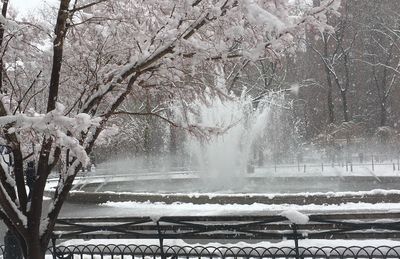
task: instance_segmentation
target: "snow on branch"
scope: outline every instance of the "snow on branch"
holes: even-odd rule
[[[294,48],[296,35],[303,33],[305,25],[322,30],[331,28],[326,23],[326,16],[330,13],[335,13],[340,4],[340,0],[326,0],[322,2],[320,7],[311,8],[299,17],[291,15],[291,7],[287,0],[271,1],[250,0],[240,1],[197,1],[192,5],[182,0],[172,2],[165,0],[149,2],[144,5],[134,1],[107,2],[103,5],[94,5],[91,16],[103,17],[108,22],[88,23],[85,32],[91,32],[107,44],[116,40],[118,44],[109,45],[110,52],[108,61],[99,70],[98,76],[84,100],[79,111],[92,114],[105,113],[99,108],[101,102],[115,94],[116,89],[122,90],[126,89],[131,77],[139,78],[135,84],[135,90],[142,91],[140,81],[144,80],[148,84],[161,85],[167,81],[170,74],[171,81],[179,81],[179,72],[189,68],[195,71],[195,67],[211,60],[232,57],[238,58],[243,57],[254,60],[267,56],[274,59],[282,49]],[[118,46],[118,51],[124,50],[120,54],[116,54],[115,46]],[[173,73],[166,73],[173,69]],[[93,39],[88,39],[91,44]],[[86,47],[91,50],[91,45]],[[109,31],[113,32],[111,37]]]
[[[11,215],[15,216],[11,219],[17,227],[27,227],[27,218],[19,209],[15,203],[8,194],[3,185],[0,182],[0,192],[1,192],[0,196],[0,200],[5,199],[6,201],[7,202],[2,201],[2,204],[8,204],[2,208],[6,211],[7,215]]]
[[[8,130],[8,133],[20,133],[26,131],[38,134],[44,134],[52,137],[55,141],[56,145],[69,149],[77,158],[82,164],[86,164],[89,160],[84,148],[79,142],[82,133],[87,131],[92,126],[98,126],[100,122],[100,118],[92,118],[87,114],[81,113],[71,117],[65,116],[64,114],[65,106],[59,103],[56,103],[56,108],[48,113],[46,114],[39,114],[32,111],[26,114],[9,115],[0,117],[0,126],[5,127],[6,125],[11,126]]]
[[[13,32],[19,30],[20,28],[18,24],[16,22],[6,18],[1,14],[0,15],[0,24],[8,31]]]

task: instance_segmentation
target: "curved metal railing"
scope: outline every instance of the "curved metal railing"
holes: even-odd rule
[[[81,258],[105,258],[131,259],[136,258],[322,258],[400,258],[400,246],[391,247],[387,246],[381,246],[377,247],[369,246],[364,247],[358,246],[352,246],[346,247],[342,246],[334,247],[327,246],[321,247],[299,247],[299,253],[297,256],[295,248],[291,247],[234,247],[196,246],[163,246],[163,249],[156,245],[146,246],[148,245],[116,245],[110,244],[106,245],[99,244],[95,245],[80,245],[58,246],[54,249],[49,247],[48,253],[58,259]],[[0,246],[0,253],[3,254],[4,250],[4,246]]]

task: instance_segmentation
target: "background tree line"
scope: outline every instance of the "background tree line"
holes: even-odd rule
[[[245,59],[235,60],[226,60],[222,62],[226,83],[226,91],[240,95],[244,88],[254,99],[256,105],[257,99],[271,91],[280,91],[285,92],[287,103],[285,110],[276,121],[276,129],[272,132],[270,147],[277,153],[290,153],[289,157],[294,157],[306,146],[312,145],[322,150],[336,149],[350,146],[354,154],[367,147],[373,152],[397,153],[399,140],[400,96],[400,7],[396,1],[384,0],[373,1],[353,0],[342,0],[339,11],[341,16],[328,16],[328,22],[335,30],[319,32],[317,28],[311,26],[298,38],[293,51],[287,51],[284,60],[259,59],[256,63]],[[131,145],[136,146],[135,154],[162,153],[176,152],[185,140],[185,133],[174,127],[168,128],[157,123],[150,126],[151,120],[145,120],[153,130],[146,139],[132,140]],[[215,68],[205,66],[203,70],[199,70],[195,77],[188,77],[187,80],[210,85],[214,77],[210,72]],[[321,1],[313,0],[313,6],[319,6]],[[158,103],[154,95],[152,102]]]

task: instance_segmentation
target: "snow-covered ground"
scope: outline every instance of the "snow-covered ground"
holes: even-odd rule
[[[257,203],[251,204],[202,204],[182,203],[166,204],[161,202],[157,203],[143,202],[145,203],[131,202],[108,202],[99,206],[114,212],[111,216],[148,216],[154,218],[159,218],[163,216],[221,216],[266,215],[280,215],[283,211],[293,210],[298,211],[304,214],[332,213],[373,212],[400,212],[400,203],[380,203],[376,204],[364,203],[347,203],[336,205],[318,205],[312,204],[304,205],[282,204],[261,204]]]

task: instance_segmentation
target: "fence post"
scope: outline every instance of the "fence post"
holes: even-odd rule
[[[166,259],[166,257],[164,253],[163,246],[163,240],[161,231],[159,221],[157,221],[157,228],[159,239],[160,247],[160,251],[161,259]]]
[[[297,160],[298,172],[300,172],[300,164],[299,160]]]
[[[300,259],[300,255],[299,250],[298,239],[297,226],[294,222],[292,225],[292,226],[294,238],[295,246],[296,259]]]
[[[306,164],[304,164],[304,174],[306,171]]]
[[[55,254],[57,254],[56,247],[56,238],[54,237],[51,239],[52,243],[52,249],[53,259],[57,259],[57,255]]]
[[[371,163],[372,161],[372,171],[374,171],[374,157],[372,154],[371,159],[372,157]]]
[[[350,163],[350,169],[352,173],[353,171],[353,165],[351,161]]]
[[[322,173],[324,170],[324,165],[325,164],[321,163]]]

